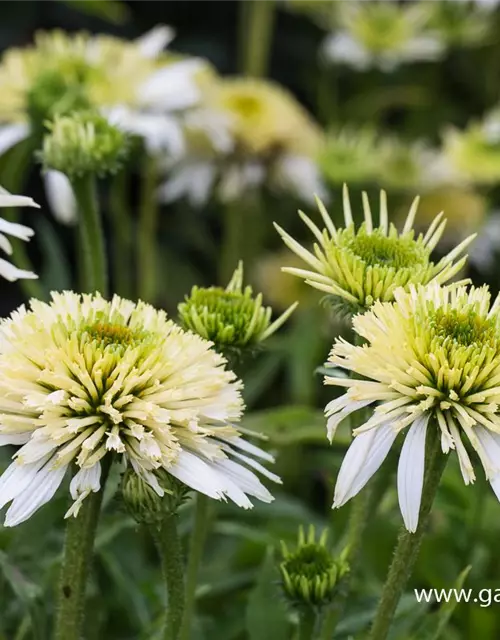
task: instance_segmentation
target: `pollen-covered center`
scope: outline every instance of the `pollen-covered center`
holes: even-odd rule
[[[376,229],[371,234],[361,231],[348,240],[347,247],[358,257],[369,266],[376,266],[391,267],[397,269],[409,268],[419,266],[423,266],[428,264],[428,255],[424,248],[415,242],[412,237],[387,237],[380,230]]]
[[[309,579],[319,576],[328,572],[332,567],[333,561],[326,548],[319,545],[309,544],[300,548],[298,551],[285,561],[284,565],[290,576],[298,575],[302,575]]]

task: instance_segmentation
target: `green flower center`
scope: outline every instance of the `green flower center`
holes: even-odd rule
[[[27,101],[27,108],[32,122],[35,128],[42,128],[45,120],[50,120],[57,114],[63,115],[75,111],[88,108],[90,104],[86,94],[85,86],[87,71],[82,65],[75,64],[65,70],[49,70],[39,75],[28,94]]]
[[[423,247],[415,242],[412,236],[390,237],[385,236],[380,230],[376,229],[369,235],[361,229],[360,232],[347,241],[346,246],[349,249],[369,266],[382,266],[391,267],[397,270],[412,267],[426,265],[428,262],[428,256]]]
[[[381,53],[387,50],[397,49],[403,45],[412,35],[412,30],[408,21],[404,15],[400,13],[400,8],[391,6],[379,5],[365,7],[351,27],[353,33],[367,48],[376,53]]]
[[[134,330],[125,325],[102,322],[98,322],[85,328],[84,333],[89,336],[92,341],[96,341],[101,348],[105,348],[110,346],[127,347],[134,347],[144,341],[148,334],[147,332],[139,330]]]
[[[251,118],[259,115],[262,110],[262,103],[257,97],[249,95],[236,95],[229,98],[227,102],[228,107],[239,115],[244,118]]]
[[[496,321],[492,318],[481,317],[477,312],[469,308],[469,309],[459,311],[455,309],[451,309],[446,311],[442,309],[437,309],[429,316],[427,321],[432,329],[434,336],[445,342],[450,341],[461,346],[486,345],[500,347],[500,338]]]
[[[334,562],[326,549],[322,546],[315,544],[307,544],[299,549],[297,552],[284,562],[284,566],[291,577],[301,575],[309,579],[313,579],[317,576],[321,576],[329,572],[334,566]]]

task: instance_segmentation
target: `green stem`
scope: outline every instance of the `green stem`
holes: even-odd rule
[[[177,640],[182,622],[184,607],[184,574],[181,545],[177,530],[177,517],[174,513],[165,517],[160,526],[154,529],[153,533],[161,560],[162,572],[166,587],[168,600],[165,626],[163,640]]]
[[[81,640],[84,620],[86,586],[93,553],[93,547],[102,501],[104,488],[109,470],[109,465],[103,468],[101,479],[101,488],[97,493],[92,493],[84,500],[77,518],[70,517],[67,521],[62,565],[59,584],[57,592],[57,604],[54,640]]]
[[[299,614],[299,619],[298,640],[313,640],[316,626],[316,613],[310,606],[301,610]]]
[[[392,562],[385,582],[373,625],[368,640],[386,640],[397,606],[416,561],[431,509],[448,456],[442,454],[438,427],[431,423],[427,429],[424,483],[423,487],[418,526],[415,533],[410,533],[403,527],[399,535]]]
[[[192,626],[192,619],[195,608],[196,590],[200,563],[203,555],[209,517],[210,499],[202,493],[197,493],[196,498],[194,524],[190,539],[190,544],[186,577],[185,606],[180,636],[180,640],[189,640]]]
[[[120,295],[127,298],[132,298],[132,269],[131,271],[133,240],[132,218],[127,196],[127,173],[124,168],[113,179],[110,191],[110,213],[113,229],[113,237],[114,243],[112,255],[112,266],[113,290]]]
[[[154,302],[156,290],[157,249],[156,240],[158,221],[158,209],[155,191],[156,187],[156,164],[153,157],[145,155],[142,171],[142,186],[139,219],[138,242],[138,296],[142,301]]]
[[[245,0],[241,5],[240,28],[241,50],[241,65],[243,73],[248,76],[262,77],[266,75],[269,64],[275,15],[275,5],[274,0]]]
[[[79,224],[81,248],[83,255],[84,276],[83,283],[85,291],[93,293],[98,290],[104,296],[108,296],[108,285],[104,241],[104,237],[98,205],[96,179],[94,175],[90,174],[71,181],[77,202],[80,216]]]

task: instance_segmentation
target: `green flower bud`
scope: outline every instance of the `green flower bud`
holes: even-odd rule
[[[200,288],[195,286],[178,309],[182,324],[188,329],[213,342],[218,350],[225,352],[239,352],[257,346],[280,328],[296,308],[297,303],[292,304],[278,319],[271,323],[272,308],[262,305],[262,293],[254,297],[251,286],[246,286],[243,290],[243,265],[241,260],[226,289],[220,287]]]
[[[53,169],[65,173],[70,179],[79,178],[89,174],[94,174],[101,177],[109,173],[116,173],[120,168],[128,153],[129,139],[128,135],[109,123],[103,116],[91,111],[82,111],[66,116],[56,116],[54,120],[46,124],[49,131],[44,138],[41,159],[45,169]]]
[[[311,525],[306,537],[303,527],[299,528],[297,549],[290,551],[282,541],[282,555],[283,559],[279,566],[281,574],[283,591],[288,600],[296,606],[320,607],[330,602],[333,598],[340,580],[350,570],[343,554],[338,558],[334,558],[326,547],[327,530],[325,530],[316,542],[315,528]]]
[[[155,489],[130,468],[124,473],[122,480],[122,495],[125,505],[132,516],[138,523],[151,525],[161,523],[165,516],[175,513],[187,497],[188,489],[184,484],[179,482],[163,470],[159,470],[155,473],[159,486],[165,493],[161,497]]]

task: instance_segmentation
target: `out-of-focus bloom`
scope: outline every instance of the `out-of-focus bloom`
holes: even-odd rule
[[[137,40],[130,42],[106,35],[93,36],[85,33],[71,35],[60,31],[37,33],[34,46],[9,49],[3,56],[0,63],[0,154],[31,134],[41,135],[45,121],[84,108],[98,109],[126,131],[141,136],[152,153],[162,151],[178,157],[184,150],[181,117],[185,110],[195,106],[201,97],[200,84],[209,67],[199,59],[180,59],[164,53],[164,48],[173,38],[173,31],[165,26],[158,26]],[[68,218],[72,205],[70,201],[63,202],[60,188],[53,203],[56,216],[60,212],[63,219]],[[54,190],[48,190],[50,200]],[[64,191],[70,199],[71,191]]]
[[[478,235],[469,252],[469,257],[470,263],[483,272],[491,272],[498,263],[500,256],[500,211],[495,211],[488,216],[486,221],[479,231]]]
[[[69,486],[74,502],[67,514],[76,516],[84,499],[100,488],[101,462],[105,457],[121,455],[124,462],[161,496],[165,493],[155,473],[167,473],[191,488],[216,499],[229,499],[245,509],[252,506],[247,494],[269,503],[273,498],[248,466],[276,481],[280,480],[264,468],[254,457],[272,461],[272,457],[244,440],[234,425],[242,413],[241,384],[225,366],[226,360],[211,348],[211,343],[167,320],[165,313],[141,302],[137,304],[116,296],[109,302],[100,297],[66,292],[53,295],[49,304],[32,300],[30,310],[22,307],[0,324],[0,444],[24,445],[14,454],[14,460],[0,479],[0,508],[12,500],[4,525],[13,526],[27,519],[54,495],[70,466],[75,465],[78,470]]]
[[[229,201],[243,197],[247,192],[265,186],[270,189],[292,194],[306,201],[311,199],[311,194],[325,192],[315,159],[322,145],[322,135],[319,128],[305,111],[285,89],[269,81],[246,78],[215,79],[206,89],[203,108],[192,113],[187,123],[189,132],[187,138],[191,145],[184,160],[177,166],[160,191],[161,198],[168,202],[185,196],[195,205],[203,205],[214,191],[219,200]]]
[[[363,192],[363,207],[364,221],[357,230],[354,224],[347,187],[344,187],[343,202],[345,228],[336,229],[323,204],[318,200],[319,209],[326,228],[320,229],[301,211],[299,215],[317,239],[312,252],[307,250],[275,223],[276,228],[287,246],[309,266],[310,270],[284,267],[284,271],[304,279],[308,284],[332,296],[332,304],[342,306],[352,313],[371,307],[375,300],[392,301],[396,288],[413,284],[443,283],[451,279],[465,264],[466,256],[455,262],[475,236],[470,236],[437,263],[433,263],[430,257],[444,230],[446,223],[441,212],[433,221],[425,235],[420,234],[415,238],[413,227],[418,205],[418,197],[412,204],[401,233],[388,220],[386,195],[384,191],[380,191],[380,214],[378,227],[374,227],[368,197]]]
[[[486,287],[472,288],[432,284],[425,287],[411,287],[409,291],[396,290],[394,303],[376,303],[370,311],[353,319],[354,330],[368,343],[363,346],[355,346],[337,339],[330,356],[330,363],[357,374],[362,379],[326,377],[324,383],[348,387],[347,392],[327,405],[328,435],[331,440],[339,423],[355,410],[378,403],[369,419],[353,432],[355,437],[344,458],[336,484],[333,507],[340,507],[359,492],[382,464],[398,434],[408,428],[400,455],[398,470],[398,498],[406,528],[413,533],[417,529],[423,484],[426,432],[430,429],[438,430],[442,452],[456,451],[465,484],[475,481],[475,472],[463,441],[464,436],[478,455],[488,479],[500,500],[500,418],[498,410],[500,399],[500,332],[499,297],[490,308],[490,295]]]
[[[23,225],[5,220],[0,217],[0,248],[10,256],[13,250],[11,244],[6,235],[6,234],[28,242],[34,233],[32,229]],[[19,269],[5,259],[0,258],[0,276],[10,281],[15,281],[19,279],[34,279],[38,277],[35,273]],[[31,198],[23,196],[12,195],[0,186],[0,208],[11,207],[21,207],[25,206],[40,207]]]
[[[407,190],[425,189],[441,181],[440,175],[432,172],[439,152],[429,147],[422,141],[410,142],[393,137],[380,140],[378,152],[378,183],[385,188]]]
[[[500,181],[500,119],[495,114],[491,114],[481,122],[472,123],[463,131],[451,128],[444,133],[443,140],[442,162],[448,169],[455,182],[459,181],[478,184],[492,184]]]
[[[438,33],[449,46],[482,46],[492,37],[492,21],[491,10],[497,2],[457,2],[451,2],[447,0],[440,0],[429,3],[431,8],[430,27]]]
[[[378,152],[378,144],[375,132],[371,130],[351,130],[343,129],[339,133],[328,135],[319,157],[319,164],[326,180],[336,186],[346,183],[366,184],[375,181],[378,174],[381,161]]]
[[[65,116],[55,116],[54,120],[47,125],[48,131],[44,138],[41,156],[45,170],[53,170],[66,175],[71,179],[77,178],[90,174],[100,176],[117,173],[123,164],[128,152],[129,143],[127,134],[111,124],[105,117],[90,111],[81,111]]]
[[[443,186],[423,194],[419,204],[417,232],[422,230],[432,222],[436,211],[446,211],[447,225],[441,240],[442,246],[447,246],[463,239],[478,229],[481,225],[487,210],[487,203],[483,196],[467,187],[459,186]],[[476,250],[476,241],[472,246],[472,250]]]
[[[359,70],[365,70],[371,67],[377,67],[385,71],[391,71],[399,65],[404,63],[422,61],[433,61],[440,58],[444,52],[444,44],[438,32],[429,30],[430,8],[426,5],[432,3],[418,3],[407,5],[389,1],[371,2],[352,1],[341,3],[339,10],[340,30],[329,35],[323,44],[323,54],[326,59],[336,63],[340,62]]]
[[[252,348],[261,343],[277,331],[286,321],[298,305],[296,301],[278,318],[271,323],[272,307],[264,307],[262,303],[262,293],[254,297],[252,287],[248,285],[243,289],[243,263],[240,262],[229,283],[225,289],[218,287],[201,288],[195,286],[185,301],[179,305],[179,313],[182,324],[188,329],[213,342],[217,349],[223,352]]]
[[[281,542],[282,556],[280,567],[283,591],[287,599],[297,607],[321,607],[332,601],[341,580],[350,569],[343,554],[339,558],[335,558],[326,546],[327,533],[326,529],[317,541],[314,527],[310,525],[307,537],[302,527],[299,527],[298,542],[296,549],[290,551],[285,543]]]

